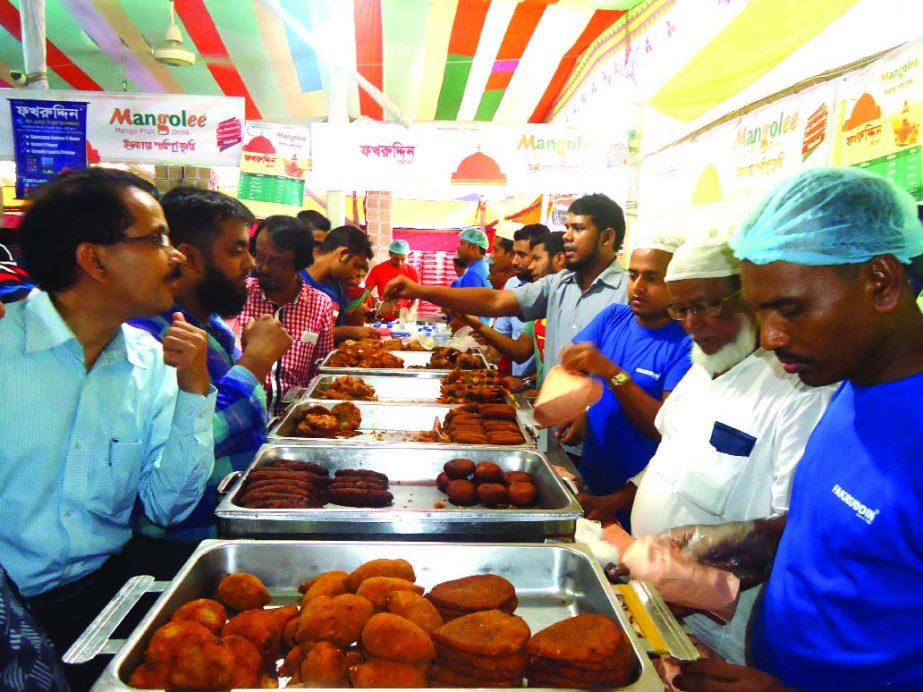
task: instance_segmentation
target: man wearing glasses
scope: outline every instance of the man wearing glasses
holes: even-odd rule
[[[708,238],[687,241],[678,248],[665,274],[671,301],[668,311],[693,339],[692,366],[661,407],[654,422],[662,440],[646,469],[608,499],[606,507],[609,513],[630,508],[632,533],[637,536],[655,534],[687,524],[712,524],[765,517],[788,510],[792,474],[808,439],[833,394],[834,387],[810,388],[785,371],[774,355],[757,346],[757,324],[740,296],[739,264],[724,241]],[[741,663],[744,659],[746,629],[759,588],[742,592],[736,614],[729,624],[720,624],[703,614],[692,614],[683,621],[688,630],[729,661]],[[605,512],[597,508],[596,518],[606,520]]]
[[[130,517],[138,499],[150,521],[165,526],[186,518],[198,502],[214,465],[212,423],[216,392],[210,385],[206,363],[207,336],[176,313],[162,344],[124,322],[137,317],[162,313],[172,305],[184,255],[171,246],[161,206],[148,194],[101,168],[66,174],[39,190],[21,225],[23,255],[40,290],[26,300],[10,305],[0,324],[0,394],[6,402],[21,402],[0,416],[0,495],[5,517],[0,524],[0,561],[61,653],[68,647],[123,583],[126,576],[118,554],[131,536]],[[67,674],[74,689],[89,689],[72,668]]]
[[[276,317],[294,342],[271,366],[263,379],[269,412],[273,414],[281,413],[283,396],[292,388],[306,386],[317,373],[316,365],[333,349],[334,308],[329,296],[305,283],[300,276],[313,262],[313,240],[294,217],[275,215],[267,218],[259,225],[251,241],[255,265],[253,275],[247,282],[247,298],[238,320],[242,332],[242,344],[246,353],[248,328],[252,320],[259,320],[267,315]]]

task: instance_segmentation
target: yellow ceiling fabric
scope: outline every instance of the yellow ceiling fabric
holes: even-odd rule
[[[666,115],[685,120],[696,118],[749,85],[822,31],[851,7],[858,0],[823,0],[819,2],[807,2],[803,0],[752,0],[707,46],[698,53],[654,95],[649,105]]]

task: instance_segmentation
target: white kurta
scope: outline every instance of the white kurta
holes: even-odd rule
[[[655,423],[663,438],[639,482],[631,517],[632,531],[637,536],[660,533],[672,528],[690,524],[714,524],[765,517],[788,510],[792,475],[810,435],[837,387],[810,388],[785,372],[774,355],[760,348],[732,369],[713,380],[703,368],[693,365],[658,412]],[[700,614],[686,618],[685,625],[708,645],[732,662],[744,663],[746,629],[759,588],[743,592],[733,621],[723,626]]]

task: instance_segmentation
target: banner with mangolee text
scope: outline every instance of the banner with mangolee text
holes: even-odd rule
[[[86,103],[86,146],[88,163],[119,162],[123,163],[218,165],[237,166],[240,162],[244,116],[244,99],[238,97],[69,91],[63,90],[34,91],[17,89],[0,89],[0,98],[8,101],[12,99],[31,99],[64,103]],[[14,152],[10,107],[0,103],[0,159],[12,159]]]

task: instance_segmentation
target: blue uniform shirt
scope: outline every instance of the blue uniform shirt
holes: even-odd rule
[[[346,308],[349,304],[349,302],[345,286],[336,282],[330,282],[324,283],[316,281],[310,274],[306,268],[299,272],[299,276],[304,280],[307,285],[325,294],[331,299],[336,315],[335,326],[341,326],[347,323],[347,313]]]
[[[763,599],[752,624],[751,652],[754,664],[795,688],[821,690],[923,689],[923,455],[923,430],[919,418],[923,392],[922,373],[896,382],[864,387],[844,383],[815,429],[795,472],[788,520]]]
[[[465,272],[459,280],[458,287],[480,287],[493,288],[488,279],[489,269],[486,261],[482,258],[475,261],[469,264]]]
[[[630,307],[614,303],[606,308],[574,338],[574,343],[591,342],[605,356],[629,374],[636,384],[655,399],[660,400],[664,392],[673,389],[691,366],[690,353],[691,341],[679,323],[673,321],[658,329],[650,329],[639,325]],[[603,398],[589,409],[580,470],[593,494],[606,494],[618,490],[630,478],[644,469],[657,447],[657,442],[641,433],[624,413],[620,401],[605,383]]]

